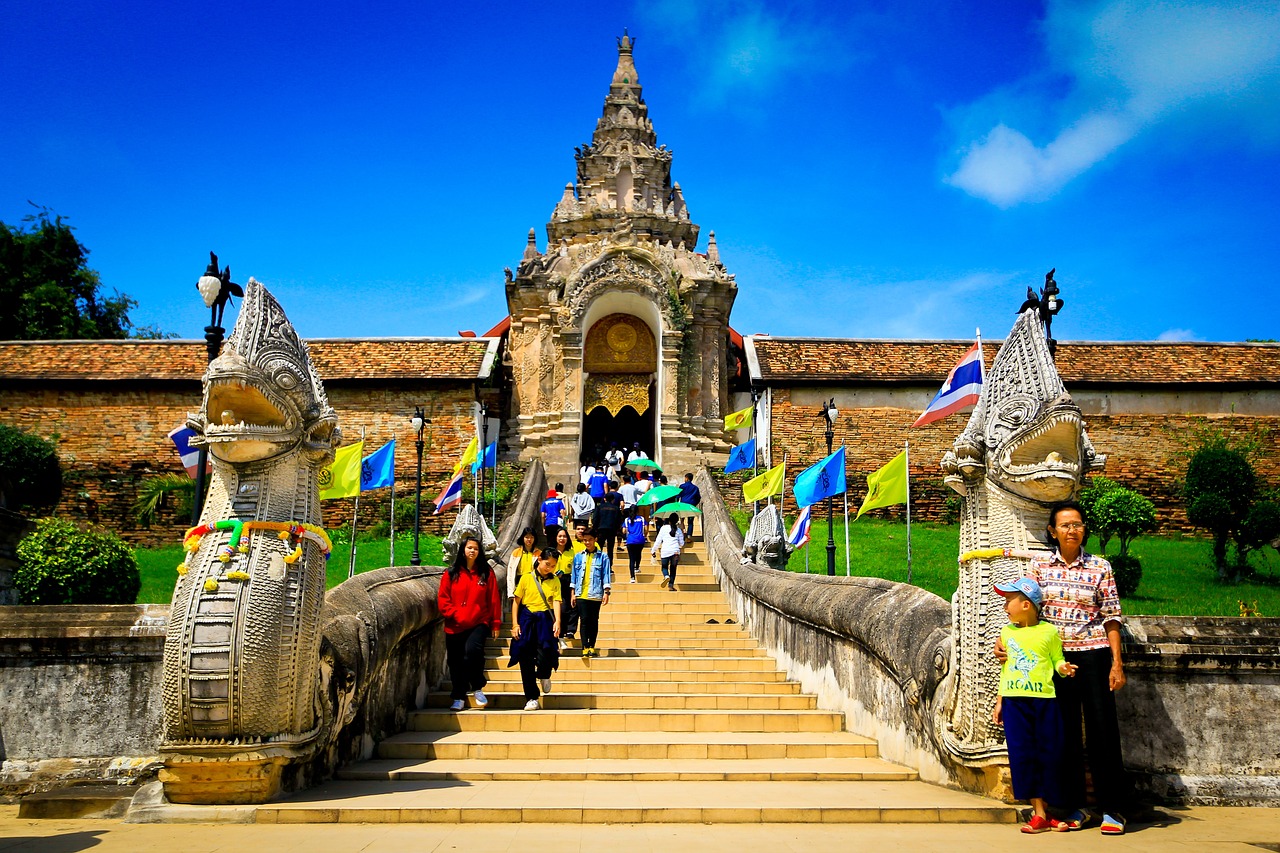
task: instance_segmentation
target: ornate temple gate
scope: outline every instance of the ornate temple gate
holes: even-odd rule
[[[656,411],[657,342],[650,327],[640,318],[625,313],[613,313],[594,323],[586,335],[583,358],[583,414],[582,455],[594,462],[614,443],[624,449],[637,443],[652,456],[657,448]]]

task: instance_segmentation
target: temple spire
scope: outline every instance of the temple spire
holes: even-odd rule
[[[631,220],[626,227],[640,240],[651,239],[659,242],[684,243],[691,251],[697,243],[698,226],[691,222],[678,186],[671,181],[671,151],[658,144],[643,96],[633,56],[635,41],[626,30],[617,40],[618,60],[591,143],[576,149],[577,182],[560,198],[547,229],[550,243],[588,241],[617,230],[623,218]]]

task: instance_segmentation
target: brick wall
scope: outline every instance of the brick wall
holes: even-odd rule
[[[1267,428],[1272,449],[1260,453],[1255,465],[1261,477],[1272,486],[1280,486],[1280,416],[1200,416],[1148,414],[1093,414],[1086,417],[1089,435],[1097,451],[1109,457],[1103,474],[1142,493],[1155,501],[1162,530],[1189,529],[1179,492],[1185,464],[1179,454],[1187,449],[1191,435],[1209,424],[1240,438]],[[956,495],[942,483],[939,462],[965,424],[967,416],[958,415],[916,430],[909,427],[920,411],[890,406],[853,408],[841,407],[832,445],[846,444],[850,508],[860,504],[866,493],[866,476],[902,450],[904,441],[911,441],[912,517],[939,521],[947,511],[947,500]],[[821,396],[805,390],[797,394],[788,388],[774,388],[771,429],[775,465],[787,453],[788,486],[799,472],[827,454],[820,405],[793,405],[796,396],[806,400]],[[718,478],[731,507],[742,505],[742,473]],[[885,517],[903,517],[903,506],[873,511]],[[788,492],[786,513],[793,518],[798,509]],[[841,393],[822,393],[836,396],[839,406]]]
[[[185,422],[186,414],[200,406],[198,382],[104,383],[50,383],[44,387],[10,385],[0,390],[0,421],[47,438],[55,437],[64,475],[64,489],[57,515],[107,526],[132,543],[146,545],[177,543],[190,518],[178,517],[171,505],[162,509],[150,529],[136,524],[131,508],[144,481],[164,473],[185,473],[167,432]],[[472,385],[455,383],[430,385],[423,383],[416,387],[340,386],[327,388],[347,444],[359,437],[362,425],[366,433],[366,449],[371,450],[396,437],[397,500],[412,500],[416,464],[415,437],[409,422],[416,404],[422,406],[433,423],[424,431],[423,486],[424,510],[448,480],[454,463],[473,432],[471,406],[475,393]],[[350,522],[351,500],[325,501],[326,527]],[[361,526],[370,523],[389,495],[382,489],[362,499]],[[444,522],[424,521],[424,529],[433,533]]]

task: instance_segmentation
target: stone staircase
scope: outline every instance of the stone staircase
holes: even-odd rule
[[[842,715],[818,709],[815,697],[801,692],[733,619],[710,569],[700,536],[682,556],[676,593],[659,587],[660,573],[647,557],[638,584],[628,584],[625,554],[619,553],[611,602],[602,612],[598,659],[582,659],[577,644],[564,653],[542,711],[525,712],[518,667],[507,668],[508,634],[490,643],[489,709],[448,712],[448,692],[430,693],[424,710],[411,713],[408,731],[378,744],[377,758],[345,768],[337,780],[286,801],[257,807],[257,822],[539,822],[544,823],[1011,822],[1015,812],[1003,804],[920,782],[913,770],[879,759],[875,742],[844,731]]]

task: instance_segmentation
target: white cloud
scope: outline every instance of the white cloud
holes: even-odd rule
[[[1047,198],[1142,132],[1194,111],[1195,106],[1230,104],[1237,120],[1271,130],[1275,123],[1274,100],[1267,93],[1280,94],[1280,5],[1273,2],[1120,0],[1084,3],[1061,0],[1052,4],[1044,25],[1050,61],[1073,79],[1074,89],[1062,100],[1043,95],[1029,110],[1075,112],[1052,140],[1040,146],[1010,125],[1018,121],[1036,121],[1038,115],[1002,115],[983,139],[961,146],[959,165],[945,181],[1001,207]],[[973,110],[988,110],[997,99],[992,98],[970,105]]]
[[[1164,342],[1182,342],[1199,341],[1204,340],[1192,330],[1183,328],[1171,328],[1159,334],[1156,340]]]

